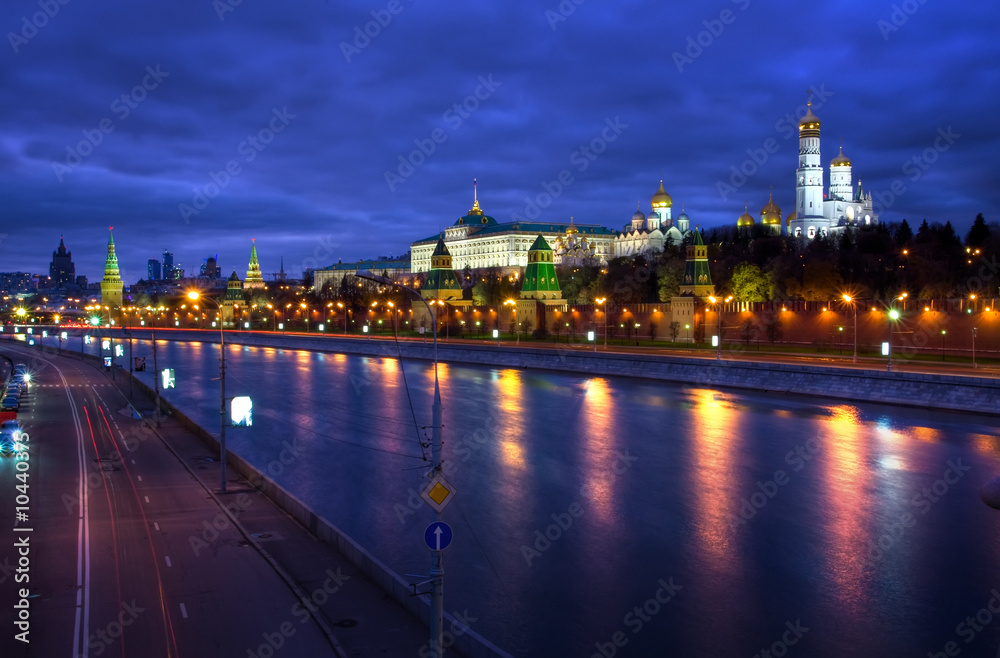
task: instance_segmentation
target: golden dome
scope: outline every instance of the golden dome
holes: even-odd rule
[[[781,209],[776,204],[773,199],[773,192],[772,192],[768,202],[761,210],[761,220],[764,225],[776,225],[780,226],[781,222]]]
[[[796,219],[797,217],[797,213],[798,212],[794,211],[788,215],[786,219],[786,228],[790,227],[790,222]]]
[[[819,130],[820,126],[820,120],[816,115],[812,113],[811,106],[811,99],[807,104],[807,113],[800,119],[798,124],[800,131],[806,129]]]
[[[748,205],[745,205],[745,212],[738,218],[737,223],[737,228],[753,226],[755,224],[755,220],[752,215],[749,214],[748,209]]]
[[[652,197],[651,204],[653,208],[667,208],[672,207],[672,198],[667,193],[664,188],[662,179],[661,178],[659,187],[656,193]]]
[[[840,147],[840,152],[838,156],[831,160],[831,166],[851,166],[851,160],[844,155],[842,149],[842,144]]]

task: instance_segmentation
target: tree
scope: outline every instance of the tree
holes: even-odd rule
[[[965,239],[966,246],[977,247],[981,247],[990,237],[990,230],[986,223],[982,213],[978,213],[976,218]]]
[[[729,285],[735,300],[741,302],[757,302],[768,301],[772,298],[774,286],[771,276],[754,264],[746,262],[736,265]]]
[[[896,230],[894,237],[896,245],[901,248],[905,246],[913,237],[913,233],[906,219],[903,219],[901,223]]]
[[[680,291],[680,285],[682,281],[685,265],[683,261],[675,260],[671,260],[660,265],[657,271],[658,275],[657,280],[659,301],[664,302],[669,302],[671,298],[679,295]]]

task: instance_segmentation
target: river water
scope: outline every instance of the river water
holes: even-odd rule
[[[753,656],[764,650],[788,656],[997,656],[1000,640],[1000,514],[981,503],[977,488],[1000,472],[1000,449],[993,417],[881,405],[768,395],[630,379],[472,366],[441,364],[446,474],[458,493],[443,517],[454,529],[454,542],[445,552],[447,610],[462,613],[472,628],[516,656]],[[269,348],[228,346],[227,394],[253,396],[254,425],[228,431],[228,444],[401,574],[426,574],[431,558],[422,536],[433,515],[414,493],[424,485],[434,374],[430,363]],[[159,366],[175,368],[178,386],[165,397],[209,429],[218,425],[218,345],[159,342]],[[290,445],[298,456],[286,466],[275,460]],[[134,354],[151,356],[150,342],[135,341]]]

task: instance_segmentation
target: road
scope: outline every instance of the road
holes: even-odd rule
[[[171,450],[131,415],[126,400],[101,372],[84,362],[9,346],[2,351],[16,362],[28,363],[34,379],[19,416],[30,437],[27,468],[6,457],[0,465],[0,594],[4,611],[15,610],[27,623],[14,630],[5,622],[0,645],[3,656],[141,656],[145,658],[188,656],[270,656],[278,647],[287,656],[336,656],[332,643],[274,569],[228,525],[220,522],[220,506]],[[236,509],[258,493],[236,490],[224,501]],[[27,502],[26,520],[15,520],[15,505]],[[340,583],[326,582],[328,592]],[[211,524],[224,527],[213,535]]]

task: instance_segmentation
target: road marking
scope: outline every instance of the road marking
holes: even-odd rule
[[[142,476],[137,476],[138,481],[142,482]]]
[[[148,496],[144,496],[146,504],[147,503],[151,502],[150,501]]]
[[[169,556],[165,556],[165,560],[166,564],[168,567],[172,567],[172,565],[171,560]]]
[[[155,530],[159,531],[160,529],[157,522],[154,522],[154,526]]]
[[[180,607],[181,613],[183,618],[188,618],[186,607],[184,603],[180,603]]]
[[[133,459],[132,458],[131,462],[133,465],[136,464],[135,460]]]

